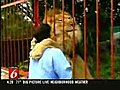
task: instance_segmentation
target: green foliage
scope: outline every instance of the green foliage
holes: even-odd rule
[[[12,8],[6,8],[2,10],[1,15],[3,19],[2,20],[1,36],[3,40],[13,39],[17,39],[30,38],[33,31],[33,29],[32,22],[27,22],[29,21],[24,20],[23,16],[18,14],[20,12],[17,12],[15,7],[10,7]]]
[[[23,61],[25,62],[20,62],[18,66],[19,69],[22,70],[28,71],[28,67],[29,63],[28,60]]]

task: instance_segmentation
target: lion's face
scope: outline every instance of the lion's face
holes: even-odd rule
[[[61,10],[56,10],[55,15],[55,24],[54,21],[54,13],[51,9],[51,11],[48,11],[47,16],[47,23],[51,26],[52,30],[51,33],[51,37],[54,37],[54,24],[55,26],[55,30],[56,40],[60,45],[63,50],[63,29],[64,29],[64,43],[65,41],[64,45],[65,45],[64,51],[68,54],[70,54],[72,51],[72,46],[73,34],[73,30],[75,30],[75,40],[76,44],[80,42],[81,40],[81,33],[79,25],[75,22],[75,29],[73,29],[73,19],[69,13],[65,12],[64,13],[64,25],[63,24],[63,14]],[[44,17],[43,23],[45,23],[45,19]],[[65,28],[62,27],[65,26],[63,27]]]

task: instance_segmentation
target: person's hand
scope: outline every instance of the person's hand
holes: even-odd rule
[[[36,44],[36,39],[34,37],[31,41],[31,48],[30,49],[32,50]]]

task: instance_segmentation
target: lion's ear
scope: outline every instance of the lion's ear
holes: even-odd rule
[[[50,26],[54,21],[54,13],[57,14],[61,14],[61,10],[59,9],[54,9],[56,10],[52,9],[49,9],[46,13],[44,17],[43,23],[48,23]]]
[[[53,13],[53,9],[49,9],[45,14],[44,18],[43,23],[46,23],[50,25],[52,22]]]

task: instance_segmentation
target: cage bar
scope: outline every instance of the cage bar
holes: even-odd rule
[[[1,9],[15,5],[19,4],[20,3],[26,2],[28,0],[17,0],[19,1],[15,1],[7,4],[6,2],[6,4],[1,6]]]
[[[110,35],[111,39],[111,77],[113,80],[115,76],[114,73],[114,69],[115,57],[114,52],[115,54],[114,49],[115,49],[114,42],[114,33],[113,35],[114,31],[114,2],[113,1],[115,0],[111,0],[111,37]]]
[[[75,67],[76,59],[76,55],[75,51],[76,53],[75,47],[76,49],[75,40],[75,2],[76,1],[72,0],[72,11],[73,23],[73,38],[72,42],[73,52],[73,61],[72,59],[73,63],[73,78],[75,75],[76,70],[75,72],[76,69]]]
[[[87,77],[87,66],[86,68],[87,64],[87,19],[86,8],[87,8],[86,4],[86,0],[84,0],[84,69],[85,75],[84,73],[86,79]]]
[[[45,23],[47,23],[47,0],[45,0]]]
[[[97,78],[100,79],[100,18],[99,20],[100,16],[100,12],[99,8],[100,10],[99,5],[99,0],[96,0],[96,57],[97,63],[96,67],[97,65],[96,70]]]
[[[38,28],[40,24],[39,15],[39,0],[34,0],[34,16],[35,28]]]
[[[65,37],[64,34],[64,0],[62,0],[62,6],[63,18],[63,50],[65,48],[64,37]]]
[[[55,22],[56,22],[55,17],[55,7],[56,7],[55,3],[56,5],[55,0],[53,0],[53,4],[54,16],[54,38],[53,38],[56,42],[56,33]]]

